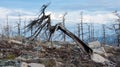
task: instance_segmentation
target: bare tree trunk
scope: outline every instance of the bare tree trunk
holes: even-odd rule
[[[103,47],[106,43],[106,34],[105,25],[103,24],[102,28],[103,26],[103,45],[102,45]]]
[[[80,24],[78,24],[78,36],[80,39]]]
[[[63,16],[63,25],[65,28],[65,16],[67,15],[67,11]],[[63,34],[64,41],[66,41],[66,36],[67,35]]]
[[[81,40],[84,41],[84,37],[83,28],[83,12],[81,12],[81,32],[82,36]]]

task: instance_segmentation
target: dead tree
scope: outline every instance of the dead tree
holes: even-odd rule
[[[73,39],[78,45],[79,46],[80,46],[83,52],[88,53],[92,53],[93,52],[91,48],[90,48],[82,41],[75,35],[64,27],[61,23],[59,23],[55,25],[53,31],[54,32],[50,32],[51,35],[54,34],[55,31],[60,30]],[[51,36],[50,37],[51,39]]]
[[[19,15],[19,22],[17,24],[18,32],[18,36],[22,35],[21,34],[21,28],[20,30],[21,22],[21,15],[19,13],[18,17]]]
[[[81,30],[80,25],[78,22],[78,36],[80,39],[80,35],[82,35],[80,33],[80,28]]]
[[[119,23],[115,24],[114,23],[114,28],[116,32],[117,36],[118,44],[119,47],[120,45],[120,16],[117,12],[116,10],[114,13],[118,18],[117,21]]]
[[[73,39],[81,49],[83,52],[83,53],[88,54],[92,54],[92,52],[93,52],[91,48],[90,48],[81,40],[75,35],[68,30],[60,23],[56,24],[55,26],[51,26],[51,20],[50,15],[45,15],[45,10],[48,5],[43,5],[42,8],[44,9],[40,10],[43,12],[41,13],[40,13],[39,17],[31,22],[31,23],[27,25],[27,29],[30,30],[31,28],[32,27],[36,29],[32,36],[31,35],[30,39],[34,40],[34,38],[36,38],[41,32],[43,30],[50,31],[47,33],[49,33],[48,37],[49,35],[48,42],[50,40],[55,32],[55,31],[60,30]]]
[[[94,35],[94,24],[91,23],[91,40],[94,41],[95,40]]]
[[[88,40],[89,38],[89,43],[90,41],[91,36],[90,33],[90,25],[88,25],[88,30],[89,36]]]
[[[7,18],[7,26],[6,24],[7,28],[6,26],[7,36],[9,39],[10,35],[10,28],[8,24],[8,15]]]
[[[32,26],[30,30],[31,36],[33,35],[33,28]],[[32,19],[30,19],[30,22],[32,22]],[[26,27],[26,26],[25,25],[25,27]]]
[[[106,31],[104,23],[102,26],[103,30],[103,45],[102,45],[103,47],[106,43]]]
[[[26,35],[26,29],[24,28],[24,38]],[[24,27],[27,27],[26,26],[26,18],[24,22]]]
[[[81,14],[81,31],[82,39],[81,37],[82,41],[84,41],[84,37],[83,28],[83,12],[81,12],[80,16]]]
[[[88,28],[88,33],[87,31],[88,35],[88,42],[92,41],[91,40],[91,29],[90,24],[86,23],[83,24],[86,24]]]
[[[4,25],[3,32],[4,30],[4,34],[8,39],[10,35],[10,26],[8,24],[8,17],[7,15],[6,23],[7,23],[5,27]]]
[[[18,36],[22,35],[21,34],[20,23],[17,23],[18,32]]]
[[[65,14],[63,16],[63,25],[65,28],[65,17],[67,14],[67,12],[65,12]],[[66,41],[66,36],[67,35],[63,34],[64,41]]]
[[[31,29],[35,29],[35,32],[30,37],[27,37],[30,38],[31,40],[34,40],[41,33],[41,31],[43,28],[45,28],[44,26],[47,26],[48,28],[46,30],[50,28],[50,24],[52,23],[50,21],[51,19],[50,19],[50,15],[45,15],[45,9],[47,8],[48,5],[43,5],[41,9],[41,12],[37,19],[34,20],[32,21],[26,27],[27,28],[27,31],[30,31]],[[48,23],[48,24],[47,23]],[[47,25],[46,25],[47,24]]]

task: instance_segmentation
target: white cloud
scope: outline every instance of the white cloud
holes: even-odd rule
[[[35,12],[22,10],[23,9],[11,9],[0,7],[0,18],[1,22],[0,23],[3,24],[5,24],[2,22],[6,22],[7,15],[10,23],[13,22],[11,23],[18,21],[19,21],[19,15],[18,17],[19,13],[21,15],[21,19],[23,22],[26,18],[27,21],[31,21],[29,20],[37,17],[37,16]],[[112,14],[112,12],[104,11],[93,11],[95,12],[83,10],[83,22],[88,23],[92,22],[97,23],[103,23],[101,24],[111,22],[117,18],[117,17]],[[82,11],[69,11],[65,17],[66,19],[66,23],[80,23],[81,17],[80,16],[80,12]],[[47,11],[46,14],[51,14],[52,21],[53,20],[55,20],[59,22],[62,22],[62,18],[61,18],[65,12],[61,11],[63,12],[57,12]]]
[[[5,8],[0,7],[0,18],[5,18],[7,14],[11,13],[11,11]]]
[[[6,24],[7,20],[7,16],[8,18],[9,25],[10,24],[14,24],[15,26],[15,23],[19,21],[19,14],[22,22],[23,21],[26,19],[28,21],[33,18],[35,18],[35,16],[34,12],[27,11],[20,9],[11,9],[0,7],[0,24],[2,25]]]
[[[95,12],[89,11],[85,11],[84,9],[83,14],[83,22],[88,23],[92,23],[90,22],[94,23],[98,23],[102,24],[112,22],[117,18],[112,12],[106,11],[93,11]],[[81,17],[80,12],[82,11],[70,11],[72,12],[67,12],[69,13],[65,16],[66,20],[66,24],[68,22],[71,23],[69,22],[76,23],[80,23]],[[54,16],[55,16],[57,17],[53,19],[56,20],[54,19],[58,20],[58,17],[60,20],[59,16],[62,16],[61,12],[57,12],[57,14],[56,12]],[[62,13],[64,14],[63,11]],[[62,19],[61,18],[61,20],[62,20]]]

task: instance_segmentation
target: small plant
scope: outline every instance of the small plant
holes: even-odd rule
[[[6,56],[6,59],[15,59],[16,56],[14,54],[10,54]]]

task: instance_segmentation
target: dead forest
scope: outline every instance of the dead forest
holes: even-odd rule
[[[67,26],[65,23],[66,21],[66,15],[70,13],[69,12],[65,12],[62,17],[62,22],[58,22],[54,25],[52,24],[51,15],[52,14],[46,14],[46,9],[49,9],[49,4],[46,4],[41,7],[41,9],[39,15],[35,18],[27,23],[26,21],[21,21],[21,15],[18,16],[19,20],[18,21],[15,25],[15,27],[12,27],[9,22],[9,16],[7,16],[6,20],[6,24],[5,26],[1,26],[0,41],[0,67],[8,66],[19,67],[29,67],[30,63],[36,63],[42,66],[39,67],[120,67],[120,58],[119,60],[120,54],[120,14],[116,11],[112,13],[119,18],[115,21],[117,22],[110,25],[102,24],[100,26],[102,29],[100,31],[101,36],[96,35],[96,32],[97,24],[91,23],[84,23],[83,21],[83,17],[84,15],[82,11],[80,14],[81,19],[80,23],[74,25],[76,25],[76,32],[71,31]],[[110,35],[109,36],[108,31],[110,31],[114,32],[114,35]],[[20,64],[21,62],[21,65],[17,65]]]

